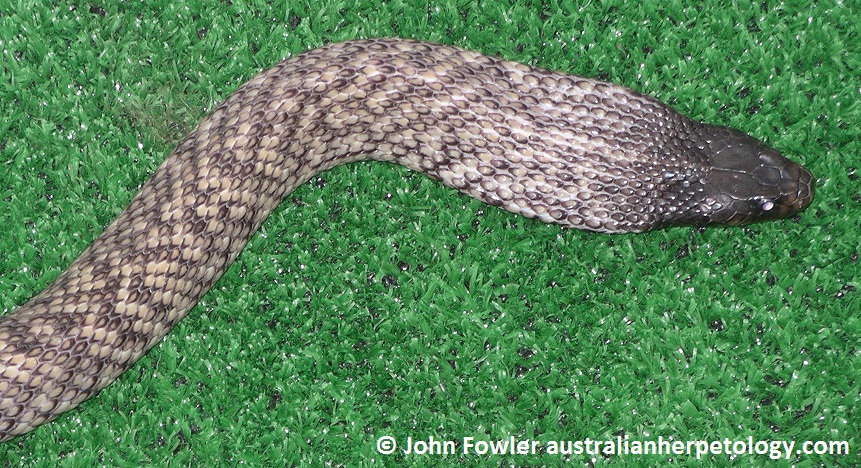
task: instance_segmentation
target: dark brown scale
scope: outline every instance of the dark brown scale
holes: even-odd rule
[[[196,304],[236,257],[254,231],[285,196],[319,172],[339,164],[364,159],[398,162],[490,204],[565,227],[607,232],[636,232],[676,225],[737,224],[790,216],[807,207],[813,195],[811,174],[753,138],[732,130],[693,122],[652,99],[614,85],[525,66],[447,46],[392,38],[334,44],[295,56],[258,75],[234,93],[175,149],[125,210],[59,278],[35,298],[0,319],[0,440],[10,439],[60,415],[105,387],[155,344]]]

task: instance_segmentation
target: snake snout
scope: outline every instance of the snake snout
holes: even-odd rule
[[[703,194],[710,211],[707,215],[710,221],[718,224],[735,225],[784,218],[797,214],[809,205],[813,196],[813,177],[805,167],[791,161],[754,138],[737,131],[721,127],[712,127],[713,133],[707,144],[707,154],[710,172],[704,185]]]

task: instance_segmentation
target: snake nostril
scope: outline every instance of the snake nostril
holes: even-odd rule
[[[804,209],[812,202],[814,189],[814,179],[811,173],[806,169],[798,165],[798,170],[800,173],[797,179],[796,201],[797,211],[800,211]]]

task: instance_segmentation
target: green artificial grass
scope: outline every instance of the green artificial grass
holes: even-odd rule
[[[661,99],[692,118],[743,129],[808,166],[818,179],[814,204],[795,219],[732,229],[672,229],[640,235],[602,235],[565,230],[491,208],[401,167],[377,163],[352,164],[320,175],[288,197],[217,285],[167,338],[110,387],[58,420],[0,446],[4,466],[178,465],[341,466],[453,464],[528,465],[700,465],[693,456],[577,455],[381,455],[375,443],[383,436],[429,440],[498,439],[572,440],[628,437],[632,440],[845,440],[851,443],[851,456],[795,454],[775,466],[857,466],[861,427],[859,246],[859,35],[853,2],[799,6],[708,1],[692,6],[659,0],[636,2],[407,2],[229,2],[173,0],[135,3],[99,2],[22,2],[0,9],[0,201],[0,309],[8,312],[44,288],[103,230],[184,134],[241,83],[282,58],[322,44],[361,37],[400,36],[444,42],[527,63],[613,81]],[[711,455],[707,459],[717,466],[750,466],[771,462],[765,455]]]

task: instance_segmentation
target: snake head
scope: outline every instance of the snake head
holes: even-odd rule
[[[761,221],[779,219],[795,215],[806,208],[813,199],[813,177],[806,168],[785,158],[779,153],[752,137],[730,128],[708,125],[704,125],[700,136],[709,169],[704,181],[698,210],[707,224],[738,225]]]

